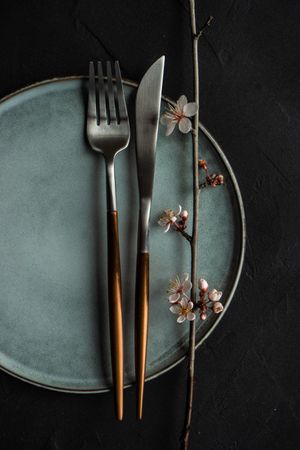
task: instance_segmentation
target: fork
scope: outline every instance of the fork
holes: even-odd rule
[[[108,288],[110,327],[111,356],[116,416],[119,421],[123,419],[123,336],[122,313],[121,272],[119,245],[118,218],[114,169],[114,159],[117,154],[128,146],[130,135],[130,128],[119,64],[116,60],[115,65],[115,78],[113,80],[111,62],[106,63],[107,80],[104,80],[102,62],[97,62],[98,74],[98,84],[96,81],[94,63],[90,61],[89,70],[89,93],[87,123],[87,135],[89,143],[93,150],[101,153],[104,157],[106,165],[107,195],[107,235],[108,257]]]

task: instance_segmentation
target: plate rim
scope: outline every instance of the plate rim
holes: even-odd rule
[[[196,349],[198,349],[210,335],[214,330],[222,319],[232,301],[234,295],[239,282],[245,257],[246,237],[246,223],[245,212],[241,192],[236,177],[230,164],[222,149],[216,140],[203,124],[199,121],[199,128],[212,144],[223,162],[228,172],[232,182],[238,206],[240,219],[240,229],[241,237],[239,257],[233,284],[229,293],[224,310],[217,318],[201,339],[196,344]],[[110,392],[112,388],[91,389],[77,388],[64,388],[57,386],[53,386],[30,379],[2,366],[0,362],[0,370],[20,380],[41,388],[57,392],[76,394],[90,394]],[[18,95],[24,92],[44,85],[75,80],[89,79],[87,75],[71,75],[62,77],[55,77],[30,84],[6,95],[0,99],[0,106],[5,102],[13,97]],[[171,370],[187,358],[188,352],[174,362],[150,376],[146,377],[145,381],[147,382],[156,378]],[[138,83],[129,79],[122,78],[124,84],[134,87],[138,87]],[[172,105],[177,105],[169,96],[162,95],[161,98]],[[124,389],[131,387],[136,383],[129,383],[124,386]]]

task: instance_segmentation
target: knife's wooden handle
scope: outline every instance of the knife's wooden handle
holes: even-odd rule
[[[121,274],[118,226],[118,215],[117,211],[109,211],[107,214],[107,227],[108,249],[108,294],[109,304],[110,326],[111,354],[112,368],[114,388],[116,417],[119,421],[123,419],[123,338],[122,311]]]
[[[144,386],[147,350],[148,327],[149,309],[149,253],[139,253],[137,256],[136,295],[135,335],[136,367],[137,408],[137,416],[140,420],[142,418]]]

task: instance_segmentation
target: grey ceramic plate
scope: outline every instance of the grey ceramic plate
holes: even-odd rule
[[[3,99],[0,105],[0,363],[2,369],[22,379],[47,388],[75,392],[100,392],[111,387],[107,298],[106,293],[106,220],[105,177],[103,159],[88,147],[85,136],[86,80],[69,78],[49,81],[32,86]],[[164,129],[159,131],[151,228],[151,301],[147,377],[151,379],[174,366],[186,355],[189,329],[187,322],[178,326],[175,317],[169,312],[166,291],[169,279],[174,275],[189,271],[190,264],[189,247],[185,240],[174,232],[165,233],[157,224],[158,217],[164,208],[177,208],[179,203],[188,210],[192,209],[192,180],[190,136],[184,136],[177,132],[168,138],[164,137]],[[244,220],[242,202],[234,175],[224,155],[210,134],[202,126],[200,139],[202,156],[213,170],[224,173],[226,186],[204,190],[201,196],[200,232],[201,236],[199,274],[208,280],[210,285],[224,291],[224,302],[228,307],[239,278],[244,252]],[[133,323],[137,210],[138,200],[134,148],[133,142],[129,148],[117,156],[116,171],[123,275],[125,351],[125,384],[129,385],[134,382]],[[204,340],[225,313],[220,316],[211,316],[203,324],[198,321],[197,336],[198,345]],[[128,82],[126,92],[131,109],[135,94],[135,86]]]

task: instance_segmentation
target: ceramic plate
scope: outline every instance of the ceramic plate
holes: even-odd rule
[[[0,104],[0,362],[2,369],[26,381],[52,389],[74,392],[100,392],[111,388],[108,310],[106,287],[106,202],[104,160],[89,148],[85,135],[85,117],[87,93],[87,81],[80,78],[67,78],[43,82],[6,97]],[[151,259],[151,300],[147,371],[147,380],[157,376],[174,366],[186,356],[189,330],[188,323],[176,324],[176,317],[169,312],[166,292],[170,277],[190,270],[189,244],[175,232],[164,233],[157,221],[164,208],[176,209],[179,203],[187,210],[192,211],[192,188],[191,137],[175,132],[168,139],[164,135],[164,129],[160,129],[158,138],[155,180],[150,233]],[[201,196],[199,266],[199,275],[208,280],[210,286],[222,290],[226,309],[231,299],[239,278],[244,252],[244,220],[242,203],[235,177],[224,155],[211,135],[201,126],[200,141],[201,157],[206,159],[211,169],[225,175],[226,186],[203,190]],[[125,385],[134,383],[134,353],[133,330],[135,268],[138,198],[134,143],[133,138],[130,147],[118,155],[116,161],[116,172],[121,244],[125,346]],[[197,321],[197,345],[204,340],[224,314],[218,316],[212,315],[204,322]],[[126,83],[126,95],[132,112],[136,88],[133,83]],[[167,106],[162,98],[162,110]]]

